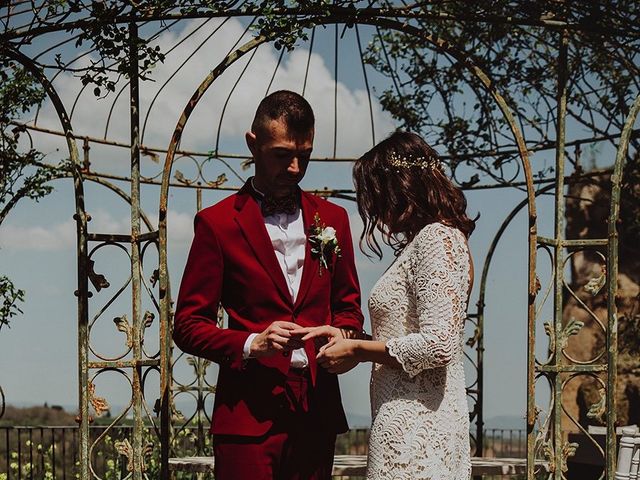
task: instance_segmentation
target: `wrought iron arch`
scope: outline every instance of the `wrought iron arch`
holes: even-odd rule
[[[529,316],[534,315],[535,284],[536,222],[535,196],[532,172],[524,139],[507,103],[493,85],[487,74],[474,64],[464,52],[458,50],[446,42],[410,25],[389,19],[361,19],[356,18],[353,23],[377,26],[404,32],[430,43],[434,48],[444,51],[466,67],[470,74],[477,78],[491,95],[502,113],[514,137],[525,174],[529,220],[528,244],[529,248],[529,271],[528,280],[529,302]],[[235,62],[264,43],[275,40],[276,36],[269,37],[262,35],[249,41],[230,54],[211,71],[198,87],[183,110],[174,130],[167,152],[164,165],[159,205],[160,263],[161,323],[166,330],[170,332],[171,306],[167,268],[166,236],[167,228],[168,192],[174,158],[187,123],[191,114],[212,84]],[[476,422],[475,442],[477,455],[481,455],[483,444],[482,388],[483,382],[482,361],[483,339],[480,320],[481,313],[469,314],[469,320],[476,322],[476,329],[481,332],[469,340],[476,342],[477,360],[472,362],[477,371],[477,377],[474,383],[478,388],[469,390],[471,396],[475,395],[475,405],[470,415]],[[308,25],[321,25],[345,23],[345,17],[331,18],[309,19]],[[171,399],[171,386],[162,382],[162,399]],[[168,417],[172,408],[166,404],[162,412]],[[167,338],[166,351],[170,358],[170,340]],[[171,374],[162,377],[170,383]],[[171,423],[168,419],[165,424],[170,427]]]
[[[528,24],[557,30],[560,36],[558,133],[555,143],[557,160],[556,183],[543,188],[545,192],[555,187],[557,231],[553,239],[540,237],[537,232],[536,196],[542,191],[535,191],[528,150],[509,106],[493,85],[490,78],[470,61],[468,52],[459,51],[411,22],[426,17],[414,16],[408,7],[399,12],[388,5],[388,9],[346,9],[327,7],[327,13],[314,10],[298,12],[304,26],[336,24],[342,24],[365,25],[404,32],[447,54],[465,67],[491,96],[503,115],[515,139],[518,155],[523,166],[525,181],[517,184],[526,187],[527,197],[505,220],[493,241],[484,264],[476,323],[480,332],[478,352],[482,351],[482,330],[484,323],[484,295],[489,266],[499,239],[515,215],[526,205],[528,209],[528,303],[527,324],[529,331],[527,383],[529,387],[527,406],[528,452],[528,478],[534,479],[536,461],[543,447],[547,452],[553,478],[563,479],[562,469],[571,447],[565,443],[559,419],[562,415],[562,404],[558,397],[567,381],[560,378],[562,374],[577,375],[579,371],[587,375],[606,372],[606,402],[608,434],[606,460],[608,477],[614,473],[615,438],[611,439],[615,426],[615,397],[612,393],[615,382],[616,347],[616,304],[617,242],[616,221],[619,216],[619,204],[621,175],[635,120],[640,109],[640,96],[632,106],[621,134],[614,167],[608,238],[580,241],[563,239],[562,229],[564,174],[564,151],[565,147],[564,120],[566,112],[566,49],[568,32],[581,26],[577,25],[540,23]],[[556,357],[541,363],[535,359],[535,331],[539,298],[536,274],[537,248],[549,251],[555,275],[549,286],[557,303],[562,306],[563,280],[558,273],[571,255],[564,256],[564,249],[586,247],[606,247],[608,316],[606,364],[564,366],[558,360],[564,352],[558,346],[566,334],[560,310],[555,308],[553,325],[548,335]],[[131,178],[120,178],[131,182],[132,234],[118,239],[123,243],[129,243],[138,256],[145,243],[159,242],[160,317],[161,341],[159,358],[148,359],[138,355],[123,367],[132,369],[138,377],[133,389],[139,389],[150,369],[159,370],[161,389],[161,444],[163,479],[169,475],[166,469],[170,446],[168,434],[171,424],[171,350],[170,331],[171,299],[167,263],[167,209],[169,188],[175,185],[170,179],[182,133],[193,110],[212,83],[233,63],[262,44],[276,40],[279,34],[255,38],[226,57],[201,84],[185,107],[174,131],[164,163],[160,193],[158,230],[141,233],[139,222],[145,215],[140,211],[138,191],[141,181],[139,166],[141,136],[139,132],[139,112],[136,51],[131,44],[132,71],[130,88],[132,129],[130,145],[119,145],[131,148],[132,169]],[[86,335],[88,307],[87,261],[89,257],[87,241],[103,241],[107,234],[88,234],[82,182],[96,180],[81,169],[70,120],[53,88],[36,64],[16,50],[12,55],[24,56],[21,62],[42,81],[58,112],[73,162],[78,240],[78,320]],[[554,419],[553,431],[546,437],[535,430],[537,411],[533,394],[536,380],[543,377],[551,380],[553,403],[550,419]],[[113,364],[87,363],[86,345],[80,345],[80,350],[85,349],[79,363],[81,388],[82,432],[88,431],[88,370],[111,371]],[[177,21],[181,18],[172,12],[152,18],[135,13],[117,16],[114,21],[129,26],[131,39],[136,39],[138,26],[156,19]],[[59,24],[44,22],[30,33],[34,35],[81,26],[87,19],[82,11],[77,18],[62,17]],[[237,1],[214,13],[191,13],[184,18],[234,17],[260,15],[259,11],[243,11]],[[127,454],[132,462],[132,476],[139,480],[143,475],[144,447],[138,434]],[[85,434],[82,444],[81,476],[88,479],[90,467],[89,441]],[[135,401],[136,427],[140,431],[143,406],[139,395]],[[18,38],[28,32],[23,28],[13,32],[7,38]],[[144,331],[143,324],[133,325],[134,336]],[[337,197],[353,199],[344,192],[331,192]],[[518,20],[502,19],[497,21],[517,25]],[[138,305],[134,299],[134,317],[139,319]],[[482,408],[476,413],[481,432]],[[481,404],[482,376],[477,381]],[[535,149],[550,148],[552,142],[546,142]],[[291,15],[292,11],[284,9],[276,14]],[[105,129],[105,141],[110,120],[111,111]],[[233,188],[209,185],[220,190]],[[201,186],[183,184],[199,190]],[[479,17],[465,20],[477,22]]]

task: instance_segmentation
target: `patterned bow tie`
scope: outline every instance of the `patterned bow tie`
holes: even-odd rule
[[[265,217],[281,213],[289,214],[290,215],[295,214],[299,207],[299,193],[295,191],[284,197],[278,198],[267,196],[261,197],[261,205],[262,215]]]

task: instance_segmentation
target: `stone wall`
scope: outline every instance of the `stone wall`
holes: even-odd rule
[[[617,387],[618,425],[640,424],[640,234],[640,203],[639,160],[637,156],[626,170],[621,205],[618,293],[617,299],[619,324],[619,353]],[[585,325],[567,341],[566,353],[578,361],[587,361],[605,355],[598,363],[606,362],[605,332],[598,321],[606,327],[607,319],[606,290],[598,288],[604,280],[606,250],[570,252],[568,286],[564,293],[565,304],[563,318],[566,325],[575,320]],[[566,236],[571,239],[606,238],[607,234],[610,199],[610,183],[608,177],[601,177],[596,180],[572,185],[566,204],[567,227]],[[580,376],[568,382],[563,394],[563,404],[568,413],[563,418],[564,429],[578,430],[569,415],[585,428],[589,425],[602,425],[601,387],[596,379],[585,376]]]

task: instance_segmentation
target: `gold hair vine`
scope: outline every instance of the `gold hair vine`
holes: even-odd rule
[[[401,157],[396,154],[396,152],[391,152],[389,165],[396,167],[418,167],[422,169],[428,168],[432,170],[441,168],[441,162],[436,156],[419,157],[415,157],[411,155]]]

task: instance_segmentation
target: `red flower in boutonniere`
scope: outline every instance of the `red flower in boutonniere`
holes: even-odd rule
[[[336,235],[335,227],[327,226],[321,222],[320,215],[316,212],[314,216],[314,221],[309,230],[309,241],[311,245],[312,257],[319,260],[319,275],[322,276],[324,269],[328,269],[328,265],[332,255],[341,256],[341,250]]]

